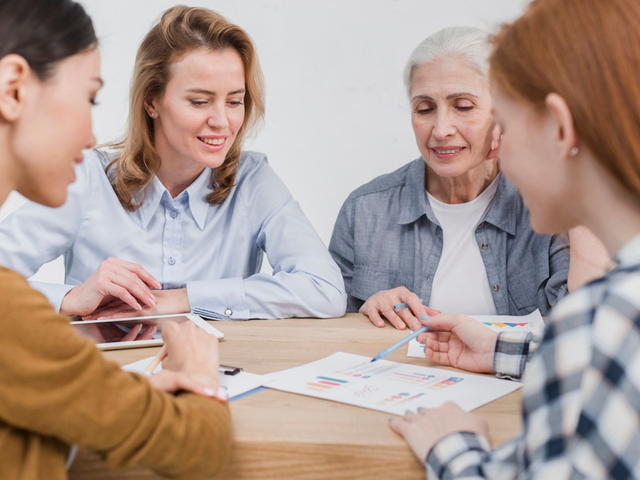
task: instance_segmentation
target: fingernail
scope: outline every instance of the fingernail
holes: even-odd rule
[[[420,315],[419,318],[421,320],[426,320],[430,318],[430,316],[428,315]]]
[[[157,304],[154,297],[153,296],[149,296],[149,299],[148,297],[149,302],[152,306],[156,306]]]
[[[216,392],[215,392],[211,389],[207,387],[206,386],[203,390],[205,394],[209,396],[214,397],[216,396]]]
[[[142,308],[137,302],[136,305],[136,310],[141,310]]]
[[[225,388],[223,387],[219,387],[217,393],[217,398],[223,401],[227,401],[229,397],[228,398],[228,394]]]

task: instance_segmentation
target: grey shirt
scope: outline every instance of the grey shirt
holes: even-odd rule
[[[355,190],[346,200],[338,216],[330,244],[329,251],[341,269],[348,297],[347,312],[356,312],[369,297],[380,291],[402,286],[417,294],[427,306],[431,295],[432,283],[442,252],[443,231],[429,203],[424,186],[425,162],[421,157],[393,172],[379,177]],[[482,256],[497,313],[501,315],[525,315],[539,308],[543,316],[547,315],[554,304],[568,293],[569,246],[561,236],[538,235],[531,229],[528,212],[515,186],[500,174],[497,191],[483,219],[476,228],[475,237]]]

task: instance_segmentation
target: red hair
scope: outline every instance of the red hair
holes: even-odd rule
[[[640,201],[640,55],[640,2],[636,0],[538,0],[531,3],[526,13],[512,24],[504,26],[493,40],[494,50],[490,58],[490,80],[514,99],[524,101],[542,110],[548,94],[554,92],[563,97],[572,113],[577,134],[607,171]]]

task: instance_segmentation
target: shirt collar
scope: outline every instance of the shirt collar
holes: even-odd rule
[[[421,157],[413,161],[406,173],[404,184],[400,194],[400,201],[401,211],[398,217],[397,224],[410,224],[418,220],[421,216],[425,215],[433,223],[440,225],[428,201],[425,188],[425,162]]]
[[[407,171],[400,201],[402,212],[399,216],[397,224],[411,224],[425,214],[432,223],[439,224],[427,197],[424,184],[426,163],[421,157],[415,160]],[[515,186],[507,180],[505,176],[499,173],[498,185],[495,195],[483,220],[512,235],[516,235],[516,214],[520,199],[519,195]]]
[[[521,198],[515,186],[501,173],[499,173],[498,186],[495,195],[483,220],[512,235],[516,235],[517,223],[517,212],[520,206]]]
[[[206,222],[207,213],[209,205],[206,199],[207,195],[213,191],[211,184],[211,169],[205,168],[201,174],[177,197],[173,201],[177,200],[182,196],[186,196],[189,204],[189,208],[194,219],[200,229],[204,230]],[[142,227],[146,228],[157,210],[161,202],[164,195],[170,196],[169,192],[155,175],[150,186],[145,191],[146,195],[142,204],[138,210]]]
[[[629,241],[619,250],[615,256],[615,260],[619,261],[619,265],[623,267],[627,267],[635,265],[640,264],[640,235],[637,235]]]
[[[159,205],[165,192],[168,192],[162,183],[154,176],[150,185],[139,195],[136,198],[137,202],[144,201],[138,209],[138,211],[142,227],[146,229],[154,214],[158,208]]]
[[[206,222],[207,215],[210,205],[207,201],[206,197],[213,191],[212,184],[212,169],[206,168],[187,189],[182,193],[188,195],[189,207],[194,219],[201,230],[204,230]]]

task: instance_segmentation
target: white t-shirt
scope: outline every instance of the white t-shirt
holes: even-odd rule
[[[498,177],[474,200],[463,204],[446,204],[437,200],[427,192],[428,198],[434,213],[443,230],[443,251],[434,277],[429,307],[448,313],[460,313],[480,315],[493,315],[497,314],[485,268],[474,233],[485,214],[496,192],[498,185]]]

